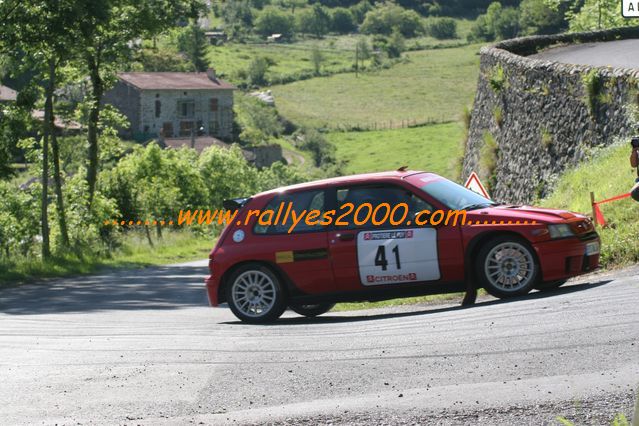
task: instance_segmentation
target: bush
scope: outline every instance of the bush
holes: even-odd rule
[[[497,2],[492,2],[488,8],[485,14],[478,16],[470,31],[468,38],[472,41],[492,41],[498,39],[506,39],[516,37],[519,31],[519,14],[518,10],[512,7],[502,7],[501,3]]]
[[[250,84],[255,85],[263,85],[267,83],[266,77],[266,73],[269,67],[269,61],[264,57],[255,57],[249,64],[247,71],[247,78]]]
[[[355,21],[353,15],[349,9],[343,8],[335,8],[332,13],[331,26],[332,30],[338,33],[344,34],[352,32],[356,29]]]
[[[455,20],[451,18],[446,17],[444,18],[430,18],[427,22],[426,28],[429,35],[437,39],[453,39],[457,37],[457,24]]]
[[[292,14],[284,12],[277,8],[269,6],[265,8],[259,15],[255,24],[255,32],[265,37],[275,34],[282,34],[282,37],[287,39],[292,37],[294,33],[294,20]]]
[[[423,28],[421,17],[414,11],[405,9],[400,6],[392,4],[387,4],[383,6],[369,11],[366,16],[360,28],[361,32],[368,34],[377,34],[390,35],[396,28],[404,37],[413,37],[422,32]]]
[[[523,35],[542,34],[551,34],[560,32],[565,29],[564,8],[556,7],[551,7],[546,0],[523,0],[520,5],[520,10],[519,25]]]
[[[364,21],[366,14],[370,11],[374,9],[374,7],[368,0],[364,0],[359,3],[353,6],[349,9],[354,19],[356,24],[360,24]]]
[[[296,23],[298,32],[315,35],[317,37],[321,37],[327,34],[331,25],[331,17],[325,7],[319,4],[315,4],[312,8],[304,10],[297,15],[297,21]]]

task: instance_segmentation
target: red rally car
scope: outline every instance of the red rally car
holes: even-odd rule
[[[465,291],[465,280],[471,280],[494,296],[502,298],[526,294],[533,289],[544,290],[558,287],[569,278],[598,268],[600,240],[590,220],[585,216],[564,211],[496,203],[436,174],[401,170],[334,178],[280,188],[245,199],[229,200],[224,207],[238,210],[235,220],[225,228],[209,257],[210,276],[205,280],[211,306],[226,302],[237,317],[245,322],[260,323],[276,320],[287,307],[302,315],[315,316],[327,312],[336,302],[381,300],[400,297]],[[290,232],[290,223],[260,223],[257,215],[248,217],[250,210],[273,211],[290,204],[297,213],[314,210],[342,215],[341,224],[309,225],[302,221]],[[375,209],[381,204],[405,204],[405,212],[397,215],[401,222],[356,220],[357,207],[368,203],[378,213],[388,209]],[[415,218],[423,211],[466,211],[466,225],[415,225]],[[350,202],[356,209],[345,208]]]

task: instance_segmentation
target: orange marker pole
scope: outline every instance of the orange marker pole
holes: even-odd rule
[[[597,216],[595,208],[595,196],[594,192],[590,192],[591,203],[593,220],[596,227],[598,223],[597,219]]]

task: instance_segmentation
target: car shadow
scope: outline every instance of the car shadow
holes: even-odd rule
[[[601,280],[596,282],[571,285],[541,292],[537,291],[522,296],[505,299],[496,299],[481,301],[469,306],[447,306],[439,308],[430,308],[405,312],[395,312],[379,314],[339,316],[327,314],[313,318],[299,317],[287,317],[278,319],[276,322],[264,324],[261,326],[290,325],[297,325],[341,323],[380,320],[392,318],[397,318],[417,316],[464,310],[479,307],[511,303],[519,301],[541,299],[547,298],[563,294],[568,294],[588,290],[605,285],[613,281],[611,280]],[[221,322],[221,324],[236,325],[245,325],[240,320],[234,321]]]
[[[161,266],[131,270],[126,270],[95,275],[46,280],[7,289],[0,290],[0,313],[23,315],[111,310],[137,310],[148,309],[167,310],[193,306],[208,306],[204,282],[208,270],[206,266]]]

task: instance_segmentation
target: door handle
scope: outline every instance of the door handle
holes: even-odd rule
[[[343,233],[339,233],[335,236],[341,241],[351,241],[355,239],[355,235],[351,233],[341,234]]]

